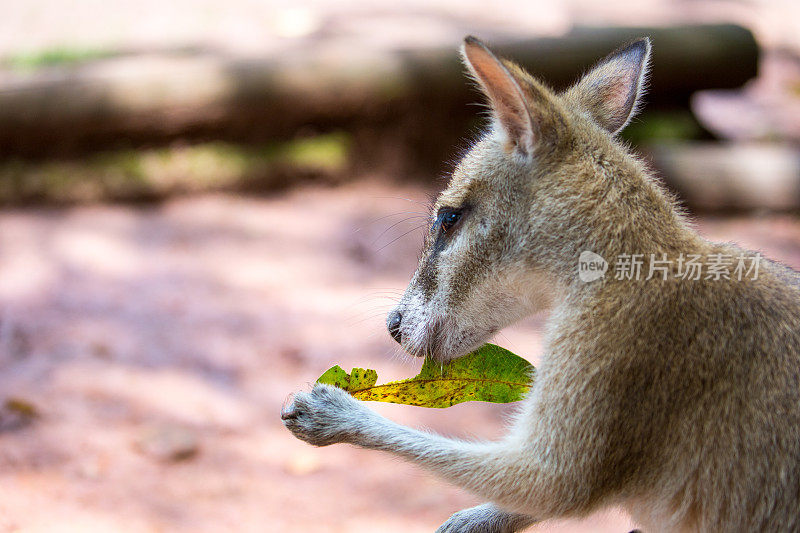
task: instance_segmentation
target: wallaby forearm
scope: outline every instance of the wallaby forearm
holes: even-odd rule
[[[300,438],[318,446],[344,442],[365,448],[385,451],[405,459],[485,499],[512,510],[523,510],[540,519],[545,519],[564,512],[564,503],[557,495],[573,492],[575,487],[565,486],[566,480],[545,473],[536,457],[528,455],[511,441],[477,442],[461,441],[402,426],[379,415],[341,389],[325,385],[316,385],[311,393],[296,393],[292,406],[283,411],[282,417],[289,428]]]
[[[410,461],[482,496],[491,499],[496,491],[494,485],[501,479],[506,479],[504,466],[509,461],[503,458],[511,452],[500,442],[471,442],[452,439],[400,425],[376,414],[370,425],[357,437],[351,443],[364,448],[386,451]]]
[[[565,509],[568,500],[557,496],[566,493],[583,492],[583,487],[567,486],[575,481],[569,481],[544,469],[538,458],[527,453],[530,449],[520,449],[519,442],[507,439],[487,442],[462,441],[403,426],[369,411],[375,418],[370,418],[368,424],[362,424],[360,434],[347,442],[361,447],[388,452],[407,460],[467,490],[480,497],[511,509],[522,509],[539,519],[545,519],[564,512],[584,510],[585,502],[572,499],[573,509]],[[531,516],[511,513],[508,517],[511,524],[533,523]],[[541,449],[548,446],[535,446],[532,448]],[[528,439],[537,439],[532,435],[528,435]]]

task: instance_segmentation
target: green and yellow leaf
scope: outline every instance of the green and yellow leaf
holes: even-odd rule
[[[482,401],[498,403],[507,403],[520,400],[528,390],[534,376],[534,368],[528,361],[499,346],[487,344],[474,352],[444,364],[426,359],[419,374],[414,378],[377,385],[377,371],[369,369],[355,368],[349,374],[337,365],[329,369],[318,379],[318,383],[330,384],[346,390],[359,400],[395,403],[435,408],[443,408],[467,401]]]

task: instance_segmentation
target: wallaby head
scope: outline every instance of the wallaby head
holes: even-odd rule
[[[511,62],[497,58],[481,41],[467,36],[462,48],[463,61],[489,101],[493,121],[487,133],[469,150],[455,169],[449,184],[437,199],[419,266],[398,306],[389,315],[387,322],[390,333],[410,354],[431,356],[442,361],[458,357],[481,345],[500,329],[541,307],[550,298],[541,288],[561,286],[575,281],[578,254],[584,249],[610,253],[609,247],[623,245],[624,228],[634,223],[653,227],[653,232],[637,231],[636,236],[647,235],[648,247],[666,247],[670,232],[658,230],[680,223],[670,201],[650,179],[615,136],[629,122],[639,107],[651,52],[648,38],[638,40],[603,59],[571,88],[558,94]]]

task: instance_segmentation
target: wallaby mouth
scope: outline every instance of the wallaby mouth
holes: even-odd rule
[[[443,320],[423,320],[415,321],[413,312],[398,307],[389,313],[386,321],[387,329],[391,337],[409,354],[415,357],[425,357],[438,358],[437,356],[443,346],[442,335]]]
[[[396,309],[387,316],[387,329],[394,340],[399,343],[405,352],[414,357],[427,358],[442,362],[446,362],[465,355],[478,348],[488,340],[495,332],[465,331],[460,330],[455,320],[444,317],[438,317],[416,323],[412,322],[412,313]]]

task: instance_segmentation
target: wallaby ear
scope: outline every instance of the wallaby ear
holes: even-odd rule
[[[536,131],[526,101],[525,94],[517,81],[508,69],[481,41],[474,37],[467,35],[462,46],[461,53],[465,63],[473,77],[479,84],[490,102],[494,116],[507,134],[509,142],[520,155],[527,157],[532,156],[536,142]]]
[[[646,80],[651,50],[650,40],[644,37],[612,53],[601,61],[576,84],[563,95],[572,105],[576,105],[589,112],[596,122],[612,134],[616,134],[626,126],[636,113],[643,93]]]

